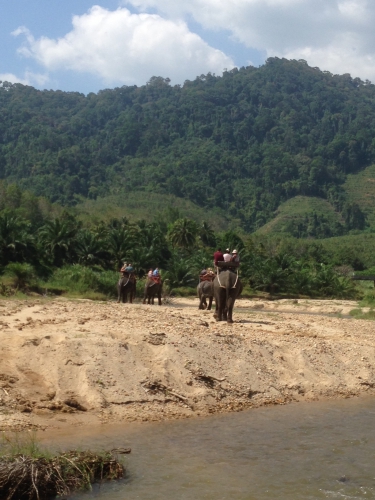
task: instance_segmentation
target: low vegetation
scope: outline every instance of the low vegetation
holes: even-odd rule
[[[20,437],[20,434],[10,435],[4,434],[0,443],[0,497],[5,500],[49,500],[56,497],[66,497],[76,491],[91,489],[92,483],[110,480],[120,479],[124,476],[125,470],[122,464],[110,452],[98,453],[93,453],[89,451],[69,451],[55,455],[45,450],[41,449],[33,434]]]
[[[353,309],[350,313],[351,316],[356,319],[375,320],[375,313],[374,309],[370,309],[369,311],[365,311],[365,312],[360,308],[356,308],[358,309]]]
[[[19,192],[19,207],[11,211],[10,198],[16,187],[10,185],[4,187],[8,206],[0,212],[0,295],[10,296],[16,293],[36,293],[46,295],[64,295],[100,300],[116,297],[116,287],[118,272],[124,261],[131,262],[138,276],[138,297],[142,292],[142,279],[150,268],[160,267],[165,284],[164,289],[167,294],[184,295],[194,292],[200,271],[213,265],[213,253],[217,247],[238,249],[241,260],[240,272],[245,285],[251,287],[251,293],[302,295],[316,297],[364,298],[364,289],[353,284],[350,278],[353,272],[370,272],[375,266],[375,256],[372,250],[375,240],[375,234],[366,233],[319,240],[288,237],[284,235],[255,233],[251,235],[236,230],[216,231],[205,221],[198,221],[182,216],[178,209],[169,207],[156,214],[150,223],[144,220],[132,221],[125,217],[100,220],[95,216],[82,220],[70,210],[45,211],[41,200],[35,199],[34,209],[24,210],[30,203],[30,196],[25,192]]]

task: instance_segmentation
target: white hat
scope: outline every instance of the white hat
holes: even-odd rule
[[[227,247],[226,252],[230,252],[230,249],[228,248]]]
[[[237,250],[233,250],[232,253],[237,253]]]

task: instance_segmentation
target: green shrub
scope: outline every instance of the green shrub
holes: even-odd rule
[[[360,303],[360,306],[363,307],[375,307],[375,289],[373,288],[374,289],[366,290],[366,291],[363,298]]]
[[[47,290],[53,288],[63,290],[65,293],[89,297],[90,296],[94,297],[94,300],[101,300],[104,298],[115,297],[117,292],[116,287],[118,279],[118,273],[111,271],[101,271],[95,270],[79,265],[65,266],[55,271],[48,282],[43,285]]]
[[[180,297],[195,297],[197,296],[197,292],[196,288],[192,287],[178,287],[173,289],[171,292],[172,297],[173,296]]]
[[[375,320],[375,311],[372,309],[367,312],[363,312],[361,308],[357,308],[350,311],[350,313],[349,313],[353,318],[358,319]]]
[[[9,277],[11,281],[12,286],[18,289],[23,290],[35,284],[36,278],[35,270],[32,265],[25,263],[14,262],[7,265],[5,269],[5,276]]]

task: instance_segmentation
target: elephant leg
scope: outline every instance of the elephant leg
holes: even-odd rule
[[[132,304],[133,300],[133,291],[132,287],[129,291],[129,303]]]
[[[211,296],[209,297],[209,301],[208,305],[207,310],[211,310],[212,309],[212,305],[213,297]]]
[[[214,317],[218,322],[219,320],[219,300],[218,296],[215,295],[215,308]]]
[[[216,309],[215,318],[218,321],[222,321],[223,319],[223,311],[222,307],[219,302],[219,304]]]
[[[229,296],[229,297],[227,301],[227,322],[229,323],[233,323],[232,315],[233,311],[234,304],[235,300],[233,296]]]
[[[222,317],[224,321],[227,321],[228,310],[227,307],[224,307],[223,310]]]
[[[219,300],[219,307],[218,305],[219,311],[219,321],[227,320],[226,319],[226,291],[225,289],[221,289],[220,291]]]
[[[199,298],[200,298],[199,307],[200,310],[202,310],[206,308],[205,301],[205,297],[201,294]]]
[[[161,292],[159,292],[158,295],[158,305],[160,306],[162,305],[162,301]]]

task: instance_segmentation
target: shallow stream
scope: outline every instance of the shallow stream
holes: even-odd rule
[[[75,447],[109,450],[118,447],[131,447],[133,452],[125,457],[128,473],[126,480],[101,486],[89,494],[74,496],[75,500],[91,499],[106,500],[260,500],[284,499],[293,500],[337,498],[342,499],[375,498],[375,398],[356,398],[347,400],[291,404],[286,406],[270,407],[211,417],[152,424],[124,424],[46,432],[40,436],[44,442],[63,449]]]

